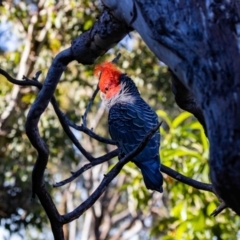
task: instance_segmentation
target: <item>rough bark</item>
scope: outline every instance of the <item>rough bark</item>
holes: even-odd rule
[[[172,79],[171,77],[172,83],[172,91],[175,96],[175,100],[179,107],[187,111],[192,113],[198,120],[202,125],[205,131],[206,136],[207,134],[207,132],[205,120],[203,114],[203,112],[201,108],[197,103],[195,97],[189,89],[183,85],[183,83],[177,78],[175,74],[171,72]]]
[[[215,189],[219,195],[236,213],[240,214],[240,156],[239,152],[240,144],[240,90],[239,86],[240,80],[239,36],[240,32],[239,14],[237,1],[228,1],[178,0],[180,1],[150,0],[146,1],[140,0],[131,1],[103,0],[104,4],[111,10],[115,17],[125,22],[139,33],[149,47],[161,61],[166,63],[187,92],[191,94],[192,98],[201,113],[202,123],[205,122],[210,144],[210,175]],[[194,113],[194,108],[190,108],[188,110]]]

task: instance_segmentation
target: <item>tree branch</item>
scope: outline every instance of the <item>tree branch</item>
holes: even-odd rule
[[[104,176],[104,178],[98,187],[86,201],[85,201],[73,211],[64,215],[62,215],[62,223],[65,224],[70,222],[82,215],[87,209],[91,207],[106,189],[109,184],[119,173],[125,164],[131,160],[135,156],[144,148],[149,140],[159,128],[161,124],[160,122],[157,126],[150,130],[148,134],[144,137],[140,144],[130,153],[123,158],[119,160],[119,162],[111,169],[109,173]]]
[[[162,164],[161,166],[161,170],[162,172],[183,183],[193,187],[197,189],[202,190],[208,191],[214,193],[215,193],[213,189],[213,188],[212,184],[203,183],[190,178],[185,176],[170,168]]]
[[[54,102],[53,94],[62,74],[69,62],[76,60],[81,63],[90,64],[94,62],[97,57],[103,54],[116,43],[122,39],[127,34],[129,30],[125,25],[115,20],[106,9],[101,15],[98,22],[96,22],[92,28],[86,32],[82,34],[72,42],[71,48],[65,50],[58,54],[53,61],[41,90],[35,101],[31,107],[28,114],[26,124],[26,133],[31,143],[38,152],[38,156],[32,174],[32,183],[33,195],[37,194],[39,199],[47,214],[51,224],[52,229],[55,239],[60,240],[64,239],[62,228],[61,218],[52,200],[45,187],[44,179],[43,175],[48,161],[49,151],[47,146],[41,137],[38,130],[38,123],[41,115],[44,111],[51,100]],[[84,150],[76,140],[72,132],[68,131],[68,126],[63,130],[67,130],[67,134],[73,138],[74,142],[82,151]],[[60,122],[63,118],[59,118]]]
[[[83,126],[86,127],[87,127],[87,122],[86,118],[87,120],[87,115],[90,109],[97,94],[99,90],[99,86],[97,84],[97,87],[94,92],[90,100],[83,116],[82,115]]]
[[[208,191],[213,193],[219,198],[216,192],[213,188],[212,184],[203,183],[190,178],[185,176],[174,170],[162,164],[161,165],[161,171],[171,177],[178,181],[193,187],[197,189],[202,190]],[[93,158],[89,153],[89,158],[86,158],[91,162],[85,165],[76,172],[72,172],[72,176],[60,182],[53,185],[53,187],[59,187],[71,182],[78,177],[84,172],[91,168],[108,160],[118,155],[118,149],[117,149],[103,156],[98,158]],[[109,141],[96,134],[84,126],[78,126],[71,122],[61,111],[58,107],[55,98],[53,97],[54,100],[51,101],[54,107],[56,113],[59,117],[62,124],[63,128],[67,128],[67,132],[71,130],[66,126],[68,125],[86,133],[91,137],[94,135],[94,138],[102,142],[106,143],[111,144],[111,141]],[[25,81],[13,79],[8,73],[1,69],[0,70],[0,74],[4,75],[7,79],[9,81],[16,84],[23,86],[35,86],[41,89],[42,85],[37,80],[41,72],[37,72],[35,77],[31,80],[25,77],[24,76]],[[217,209],[210,215],[212,216],[216,216],[227,207],[226,203],[220,199],[221,203]]]
[[[10,78],[12,82],[23,86],[30,85],[38,87],[41,90],[30,110],[27,118],[26,127],[26,132],[32,145],[37,149],[38,157],[33,172],[32,178],[33,188],[33,194],[37,194],[50,220],[55,239],[61,240],[64,239],[62,229],[62,225],[75,219],[92,206],[105,190],[114,177],[116,177],[126,163],[144,147],[148,140],[148,136],[146,136],[139,146],[131,153],[117,163],[113,168],[104,178],[99,186],[92,195],[77,208],[73,211],[61,217],[45,187],[44,180],[44,172],[48,161],[49,153],[47,145],[40,136],[38,129],[38,123],[41,116],[50,101],[52,102],[54,109],[65,132],[74,144],[91,163],[86,165],[76,173],[80,174],[93,166],[103,162],[115,156],[117,150],[99,158],[93,158],[80,144],[70,129],[67,119],[60,110],[53,95],[61,76],[69,62],[76,60],[81,63],[86,64],[92,64],[98,56],[102,55],[110,48],[124,37],[130,30],[126,25],[131,26],[137,30],[155,54],[169,66],[180,81],[186,85],[193,86],[193,92],[197,97],[198,104],[208,109],[209,101],[200,101],[206,94],[202,97],[199,91],[208,92],[208,88],[200,86],[201,79],[211,80],[213,74],[215,84],[219,81],[219,77],[212,73],[218,73],[222,76],[225,75],[229,76],[229,86],[237,86],[231,79],[234,79],[223,65],[221,71],[212,71],[211,67],[217,68],[216,64],[217,54],[221,49],[216,42],[211,56],[211,37],[206,48],[203,40],[200,45],[195,39],[198,34],[201,36],[206,35],[213,36],[207,27],[207,22],[198,27],[198,25],[185,31],[187,24],[197,22],[201,22],[199,18],[207,14],[203,5],[203,14],[188,15],[188,22],[181,19],[182,15],[177,11],[173,11],[174,14],[170,15],[168,9],[175,9],[179,5],[168,1],[158,1],[144,8],[143,1],[117,1],[103,0],[103,2],[122,20],[127,24],[121,24],[105,9],[100,18],[89,31],[82,34],[72,42],[71,48],[65,50],[56,56],[50,68],[43,86],[36,81],[30,81],[26,80],[19,83]],[[186,177],[163,165],[162,164],[161,170],[179,181],[199,189],[216,193],[210,184],[201,183]],[[213,159],[212,164],[215,169],[220,169],[226,165],[215,163],[219,159],[216,154]],[[228,174],[223,178],[221,172],[213,172],[211,178],[229,179]],[[207,58],[211,63],[208,69],[202,57],[207,53],[212,58]],[[230,170],[234,170],[237,157],[233,156]],[[238,65],[228,66],[233,72],[237,72]],[[231,44],[232,48],[229,52],[229,57],[233,52],[237,52],[234,44]],[[224,29],[222,25],[217,32],[217,36],[222,36],[221,33]],[[225,43],[234,42],[234,35],[227,34],[232,37]],[[86,114],[83,118],[83,126],[86,127],[87,108]],[[231,139],[231,143],[236,142],[233,138],[226,134],[226,139]],[[210,111],[205,111],[203,116],[212,116]],[[221,139],[215,132],[211,139]],[[234,196],[229,195],[229,201],[234,202]],[[211,118],[213,121],[220,119],[217,115]],[[185,33],[191,41],[186,43],[185,38]],[[192,12],[197,13],[199,7],[195,7]],[[219,192],[222,186],[228,187],[228,185],[219,184]],[[237,99],[239,91],[232,95]],[[156,18],[160,20],[155,29]],[[236,205],[234,209],[238,209],[238,201],[235,201]],[[215,213],[220,211],[223,207],[219,207]],[[221,182],[219,179],[215,179],[215,183]],[[214,102],[213,107],[218,106]],[[149,17],[149,12],[153,13]],[[226,29],[231,29],[226,25]],[[194,63],[194,65],[189,65],[189,63]],[[185,6],[182,0],[182,6]],[[171,30],[170,34],[167,29]],[[199,74],[204,71],[203,75]],[[92,136],[97,137],[93,133]],[[226,192],[229,192],[226,187]]]
[[[85,150],[78,141],[70,129],[69,126],[75,126],[79,131],[83,130],[83,132],[87,133],[90,137],[94,136],[94,138],[100,141],[110,144],[116,144],[115,142],[110,140],[111,139],[106,139],[96,134],[95,133],[84,126],[78,126],[71,122],[62,112],[59,108],[55,98],[54,95],[51,99],[51,102],[56,113],[63,128],[65,132],[79,150],[90,162],[95,162],[91,165],[93,166],[109,160],[114,157],[117,156],[118,152],[119,151],[115,150],[109,153],[104,155],[101,157],[95,158],[91,155],[85,151]],[[18,80],[13,78],[5,71],[1,69],[0,70],[0,74],[1,74],[6,77],[8,81],[15,84],[23,86],[35,86],[39,88],[41,91],[42,85],[39,81],[38,83],[38,78],[41,72],[37,72],[35,77],[31,80],[24,76],[23,80]],[[75,173],[78,174],[78,172]]]
[[[88,160],[92,162],[86,164],[76,172],[72,172],[72,176],[64,180],[53,185],[53,187],[59,187],[71,182],[82,174],[82,173],[95,166],[109,160],[118,155],[118,149],[117,149],[101,157],[95,158],[89,154],[85,155]],[[178,181],[193,187],[197,189],[211,192],[215,194],[219,198],[216,192],[213,188],[212,184],[203,183],[190,178],[185,176],[174,170],[168,167],[161,163],[161,171],[171,177]],[[71,131],[68,126],[73,127],[88,134],[90,137],[94,136],[94,138],[102,142],[109,144],[114,144],[115,142],[112,143],[110,139],[106,139],[96,134],[84,126],[78,126],[70,121],[61,111],[58,106],[54,97],[53,96],[51,102],[53,105],[56,113],[63,127],[67,131],[65,131],[69,136]],[[40,89],[42,88],[42,84],[38,82],[38,78],[41,73],[40,71],[36,73],[36,76],[31,80],[24,76],[24,80],[17,80],[13,78],[4,70],[0,69],[0,74],[4,75],[7,79],[9,81],[16,84],[23,86],[35,86]],[[228,206],[220,199],[221,203],[217,209],[210,215],[212,216],[216,216]],[[78,143],[74,145],[81,151],[82,147],[79,148],[79,144],[76,139],[72,141]],[[71,135],[70,138],[71,140]]]
[[[161,171],[171,177],[178,181],[193,187],[200,190],[208,191],[213,193],[219,198],[216,192],[213,188],[212,184],[203,183],[195,180],[191,178],[187,177],[176,171],[168,167],[161,163]],[[89,169],[97,165],[109,160],[118,155],[118,149],[117,149],[101,157],[95,158],[88,154],[86,156],[90,163],[86,164],[76,172],[72,172],[72,176],[60,182],[54,184],[53,187],[59,187],[71,182],[78,177],[83,173]],[[86,132],[90,137],[94,136],[94,138],[102,142],[106,143],[111,144],[111,140],[106,139],[96,134],[84,126],[78,126],[70,121],[61,111],[58,107],[54,96],[51,101],[62,125],[64,129],[66,129],[67,134],[71,136],[69,126],[76,128],[81,131]],[[9,81],[16,84],[23,86],[35,86],[41,89],[43,85],[37,81],[38,78],[41,72],[37,72],[35,77],[31,80],[25,77],[24,76],[25,81],[13,79],[8,73],[1,69],[0,70],[0,74],[4,75],[7,79]],[[210,215],[212,216],[216,216],[227,207],[226,203],[220,199],[221,203],[217,209]],[[82,146],[77,148],[81,150]],[[77,141],[78,140],[73,140],[73,142]],[[79,143],[74,145],[78,145]]]
[[[93,168],[92,167],[107,161],[112,158],[118,156],[118,149],[115,150],[109,153],[102,157],[98,158],[90,163],[86,164],[77,171],[75,172],[71,172],[72,174],[72,176],[60,182],[54,184],[53,187],[59,187],[71,182],[72,181],[78,177],[83,173],[91,168]]]
[[[112,145],[116,145],[117,144],[115,140],[105,138],[98,135],[88,128],[82,124],[81,126],[78,125],[69,120],[64,114],[63,117],[64,117],[66,122],[67,122],[69,126],[77,130],[85,133],[92,138],[99,141],[100,142]]]
[[[219,206],[211,213],[212,214],[210,215],[215,217],[216,216],[225,209],[228,208],[228,207],[225,202],[221,202]]]

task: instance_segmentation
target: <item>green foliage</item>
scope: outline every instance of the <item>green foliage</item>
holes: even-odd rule
[[[164,174],[164,191],[162,201],[158,193],[151,194],[151,191],[147,191],[142,180],[141,174],[133,163],[129,163],[124,167],[123,172],[129,177],[126,184],[120,190],[128,189],[128,199],[132,204],[132,208],[137,212],[143,214],[143,218],[148,218],[151,214],[151,225],[148,227],[150,239],[176,240],[209,239],[238,239],[239,217],[229,209],[225,210],[216,217],[210,217],[211,213],[216,209],[219,204],[218,200],[214,194],[204,191],[197,190],[192,187],[179,182]],[[203,129],[199,122],[188,112],[182,112],[175,117],[171,117],[165,111],[159,110],[156,112],[163,121],[161,129],[161,160],[163,164],[189,177],[199,181],[209,183],[209,168],[208,163],[209,147],[208,142]],[[157,202],[153,203],[156,196]],[[152,211],[155,207],[159,210]]]
[[[215,218],[209,215],[215,210],[219,203],[216,197],[211,193],[194,189],[194,188],[176,181],[165,175],[165,188],[166,207],[169,211],[169,215],[154,222],[154,226],[151,231],[151,236],[162,236],[162,239],[230,239],[236,239],[239,226],[239,219],[231,210],[226,210]],[[164,121],[163,127],[161,129],[162,142],[160,151],[162,163],[189,177],[202,182],[209,182],[209,168],[207,162],[209,152],[208,141],[204,133],[202,126],[188,112],[183,112],[174,118],[169,117],[164,111],[159,110],[157,113]]]
[[[141,220],[142,229],[138,234],[140,239],[215,239],[236,239],[240,223],[238,217],[228,209],[215,218],[210,217],[210,213],[217,207],[218,201],[213,194],[197,190],[164,176],[164,194],[154,193],[146,189],[142,180],[142,176],[134,164],[130,162],[124,167],[117,180],[113,181],[107,191],[106,196],[96,203],[96,208],[103,209],[105,216],[101,219],[96,217],[92,220],[90,231],[95,232],[94,227],[99,223],[99,229],[104,229],[106,219],[111,217],[117,219],[122,212],[128,211],[128,215],[120,221],[112,222],[106,239],[110,238],[111,234],[119,231],[126,219],[131,219],[137,216]],[[127,73],[135,82],[145,100],[153,107],[164,122],[161,131],[162,138],[161,149],[161,159],[164,164],[194,179],[205,182],[209,182],[208,173],[209,173],[208,162],[209,146],[203,130],[199,123],[188,113],[184,112],[179,114],[179,110],[174,103],[167,68],[159,62],[136,33],[132,33],[104,56],[96,60],[100,62],[113,59],[117,52],[121,52],[122,56],[118,64],[122,71]],[[85,0],[81,1],[74,0],[58,1],[46,0],[44,5],[38,10],[37,21],[32,24],[34,13],[30,11],[28,1],[5,1],[1,9],[0,23],[11,20],[13,33],[19,38],[20,43],[14,52],[6,52],[0,56],[0,67],[7,71],[11,76],[17,76],[19,72],[32,78],[38,70],[42,70],[40,81],[44,80],[52,60],[57,53],[70,46],[72,40],[93,25],[99,12],[96,1]],[[38,200],[31,201],[31,174],[36,158],[36,152],[30,144],[26,136],[24,126],[27,113],[38,92],[35,88],[19,89],[11,114],[0,128],[0,200],[0,215],[1,225],[11,232],[18,231],[23,227],[27,232],[27,239],[50,239],[43,234],[49,231],[49,225],[45,214]],[[51,187],[52,183],[63,179],[69,176],[69,172],[78,168],[83,165],[85,160],[81,154],[76,151],[62,130],[51,106],[43,114],[39,126],[41,135],[46,141],[50,150],[50,157],[45,174],[45,182],[62,214],[69,210],[67,206],[70,201],[67,197],[73,184],[57,190]],[[98,81],[93,75],[93,66],[84,66],[73,62],[68,66],[57,88],[55,95],[60,107],[73,122],[80,123],[82,115]],[[107,171],[117,160],[113,159],[109,164],[103,165],[96,182],[94,181],[96,166],[90,174],[90,178],[86,173],[77,180],[76,188],[72,193],[73,206],[78,206],[93,190]],[[94,126],[97,133],[104,136],[108,136],[106,114],[101,117],[99,121],[95,122],[96,114],[101,113],[100,100],[98,96],[87,119],[89,127]],[[0,91],[0,113],[4,114],[9,105],[11,93],[15,88],[0,75],[1,86]],[[90,139],[84,134],[79,134],[79,140],[87,150],[95,156],[100,156],[110,148]],[[79,221],[76,228],[77,232],[83,232],[85,214]],[[119,195],[119,198],[113,209],[109,214],[109,202]],[[31,38],[31,50],[26,58],[27,38]],[[31,236],[32,229],[44,233],[40,236]],[[29,26],[33,29],[32,35],[27,37],[27,33],[31,30]],[[115,182],[122,178],[125,180],[119,185]]]

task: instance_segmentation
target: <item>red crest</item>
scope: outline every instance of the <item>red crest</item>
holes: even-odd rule
[[[99,87],[102,92],[104,92],[106,87],[109,87],[110,85],[115,86],[119,85],[120,81],[119,78],[121,74],[121,73],[118,69],[113,63],[109,62],[106,62],[96,66],[94,70],[94,75],[98,76],[100,72],[100,74]]]

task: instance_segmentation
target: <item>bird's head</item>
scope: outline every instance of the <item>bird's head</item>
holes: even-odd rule
[[[101,93],[105,99],[110,99],[113,97],[118,94],[121,88],[120,75],[122,74],[114,64],[110,62],[106,62],[96,66],[94,70],[94,75],[99,76],[99,88],[101,92]]]

